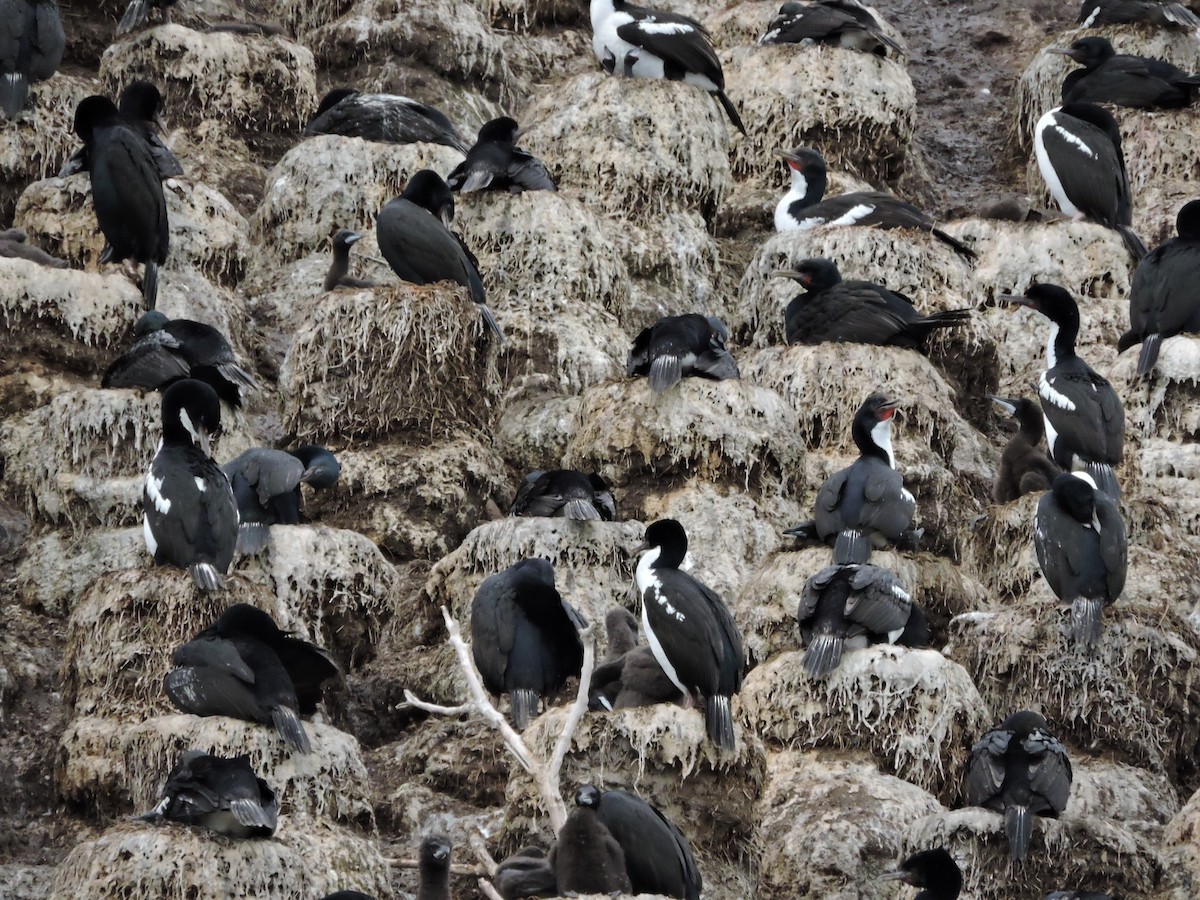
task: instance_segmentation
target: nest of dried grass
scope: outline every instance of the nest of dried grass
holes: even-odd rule
[[[994,504],[987,508],[983,517],[973,525],[968,540],[963,542],[961,564],[986,586],[990,594],[1011,598],[1023,596],[1042,576],[1034,549],[1033,540],[1035,513],[1041,494],[1032,493],[1007,504]]]
[[[1102,759],[1076,759],[1072,761],[1072,783],[1065,815],[1074,818],[1096,817],[1111,819],[1157,842],[1161,839],[1162,828],[1180,811],[1180,800],[1174,787],[1165,775]]]
[[[280,373],[285,428],[303,441],[335,436],[378,436],[397,429],[412,429],[433,435],[487,429],[495,415],[500,384],[485,343],[479,339],[484,327],[477,306],[469,300],[464,289],[443,283],[429,286],[403,285],[372,290],[330,292],[314,305],[309,320],[297,334]]]
[[[308,33],[320,26],[325,25],[337,19],[347,12],[353,4],[353,0],[275,0],[274,7],[282,22],[299,38],[305,38]]]

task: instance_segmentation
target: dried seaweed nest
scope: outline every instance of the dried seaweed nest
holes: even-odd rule
[[[299,897],[318,897],[340,889],[356,889],[383,897],[391,896],[390,869],[373,842],[348,829],[302,817],[281,817],[276,835],[270,840],[238,840],[220,836],[201,828],[124,823],[114,826],[95,839],[77,845],[58,867],[52,895],[127,900],[226,900],[232,895],[281,900]]]
[[[146,29],[128,39],[112,44],[101,57],[100,78],[107,92],[113,94],[135,79],[151,79],[163,93],[165,105],[180,122],[198,123],[202,119],[222,119],[252,132],[292,132],[301,129],[317,106],[315,68],[312,52],[280,35],[243,35],[224,32],[203,33],[175,24]]]
[[[277,265],[325,248],[325,241],[339,228],[359,229],[373,223],[380,208],[399,195],[411,174],[427,168],[446,173],[462,160],[459,151],[436,144],[387,144],[334,135],[318,135],[307,138],[288,151],[268,174],[264,194],[250,225],[250,237],[259,249],[255,260],[259,268],[271,270]],[[351,258],[378,252],[374,241],[363,242]],[[312,287],[317,290],[323,279],[318,279]]]
[[[957,797],[970,743],[992,723],[987,707],[965,669],[933,650],[916,650],[890,645],[876,645],[844,654],[839,667],[824,679],[814,679],[801,667],[801,651],[784,652],[749,674],[739,696],[743,724],[766,740],[791,748],[823,747],[869,751],[884,771],[902,778],[948,800]]]
[[[90,717],[74,718],[60,740],[56,772],[57,789],[62,797],[112,815],[146,812],[158,803],[167,774],[184,751],[195,748],[226,757],[248,754],[253,770],[272,787],[286,815],[328,819],[370,830],[374,825],[370,784],[357,739],[324,723],[306,722],[305,727],[312,743],[312,753],[299,753],[287,747],[272,726],[225,717],[200,717],[178,714],[133,720]]]
[[[936,799],[924,790],[901,779],[882,773],[865,755],[787,750],[770,753],[765,788],[758,802],[759,819],[755,834],[763,852],[758,862],[757,899],[762,900],[793,900],[798,897],[817,897],[840,900],[882,900],[896,896],[893,888],[877,880],[877,874],[897,868],[908,833],[916,822],[943,811]]]
[[[967,613],[951,620],[948,653],[972,674],[990,708],[1000,715],[1019,708],[1039,708],[1061,733],[1070,735],[1075,745],[1110,749],[1119,760],[1155,771],[1174,772],[1181,761],[1191,756],[1200,737],[1200,725],[1193,712],[1200,696],[1197,668],[1200,637],[1185,615],[1195,594],[1195,578],[1170,585],[1178,599],[1155,602],[1164,581],[1175,582],[1169,567],[1155,584],[1152,564],[1134,565],[1124,598],[1105,612],[1103,636],[1095,654],[1087,655],[1066,637],[1067,608],[1060,606],[1040,580],[1026,598],[995,610]]]
[[[582,395],[579,418],[568,442],[565,463],[585,471],[600,471],[623,486],[638,478],[687,477],[740,485],[758,495],[791,495],[804,463],[804,444],[799,438],[796,412],[776,393],[743,380],[711,381],[686,377],[680,384],[656,397],[644,379],[605,384],[590,389]]]
[[[916,91],[902,60],[885,59],[866,53],[821,45],[811,46],[779,45],[734,48],[728,55],[725,68],[727,89],[747,123],[754,123],[745,137],[733,143],[731,168],[737,178],[759,178],[775,170],[774,151],[802,145],[816,146],[836,167],[849,169],[877,181],[892,181],[902,174],[915,127]]]
[[[338,291],[323,296],[297,335],[280,371],[284,427],[303,441],[333,436],[379,436],[398,429],[412,429],[429,435],[486,429],[495,416],[499,382],[481,335],[484,327],[477,306],[468,299],[465,289],[445,283],[423,287],[404,283],[374,290]]]
[[[206,185],[173,178],[163,183],[170,231],[170,250],[162,276],[165,290],[173,269],[191,265],[215,282],[229,286],[236,284],[245,272],[249,245],[246,220],[221,193]],[[53,177],[32,184],[21,194],[16,211],[16,224],[27,231],[31,241],[78,267],[96,266],[105,241],[96,224],[89,176],[81,174],[65,179]]]
[[[987,508],[983,517],[973,524],[968,541],[963,541],[961,565],[982,581],[992,595],[1009,598],[1021,596],[1042,577],[1034,550],[1033,539],[1035,513],[1041,494],[1031,493],[1007,504],[994,504]]]
[[[675,206],[698,210],[709,222],[732,184],[728,159],[729,127],[717,102],[703,90],[681,83],[661,80],[610,77],[599,71],[569,77],[541,95],[524,115],[522,140],[527,149],[544,161],[562,188],[582,191],[589,205],[624,216],[664,213]]]
[[[957,859],[963,874],[965,895],[985,900],[1020,900],[1065,887],[1085,884],[1092,890],[1109,892],[1116,896],[1150,897],[1166,876],[1164,863],[1153,842],[1104,817],[1074,817],[1065,815],[1058,819],[1037,818],[1029,855],[1019,867],[1010,861],[1008,843],[1004,833],[1003,817],[998,813],[973,806],[932,816],[916,823],[909,831],[906,853],[943,845]]]
[[[754,823],[757,817],[755,800],[760,794],[766,777],[767,755],[754,733],[735,725],[737,744],[735,752],[719,752],[706,737],[702,711],[669,705],[585,715],[575,731],[563,764],[561,783],[568,797],[576,785],[590,783],[605,789],[620,788],[634,792],[651,803],[685,831],[694,848],[727,859],[743,858],[752,852]],[[506,793],[506,819],[502,843],[516,847],[533,842],[549,845],[550,825],[531,777],[514,765]],[[548,759],[568,714],[565,709],[553,709],[537,718],[522,736],[533,751]]]

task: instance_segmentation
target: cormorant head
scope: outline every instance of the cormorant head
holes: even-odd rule
[[[826,258],[810,258],[802,261],[794,269],[776,270],[772,276],[790,278],[798,282],[810,292],[819,292],[827,289],[841,282],[842,278],[835,262]]]
[[[478,142],[494,142],[515,143],[519,130],[519,124],[510,117],[500,117],[485,123],[480,129],[478,135]]]
[[[314,445],[302,445],[290,453],[306,467],[300,479],[315,488],[327,489],[336,484],[340,476],[341,466],[333,453],[322,447]]]
[[[432,865],[438,868],[448,868],[452,849],[452,845],[448,838],[438,833],[424,838],[420,848],[420,860],[422,864]]]
[[[902,863],[900,869],[881,876],[879,880],[899,880],[910,885],[928,889],[935,892],[937,897],[957,897],[962,887],[962,871],[952,857],[943,847],[921,851],[910,856]]]
[[[824,173],[827,169],[826,161],[820,153],[813,148],[799,147],[789,150],[780,150],[776,152],[787,164],[791,170],[808,174]]]
[[[1098,66],[1115,55],[1115,50],[1108,39],[1099,36],[1084,38],[1077,40],[1067,49],[1056,48],[1051,51],[1067,56],[1076,62],[1090,69]]]
[[[1098,528],[1095,505],[1097,488],[1093,477],[1085,472],[1064,472],[1056,477],[1050,488],[1060,507],[1078,522]]]
[[[335,249],[344,248],[348,248],[353,244],[362,239],[362,235],[355,231],[348,229],[339,229],[331,238],[332,244]]]
[[[237,634],[254,637],[269,643],[285,635],[279,628],[271,616],[262,610],[245,603],[239,603],[231,606],[223,612],[216,623],[215,630],[218,636],[225,637]]]
[[[646,529],[644,546],[646,549],[659,548],[659,555],[653,565],[657,568],[677,568],[682,564],[687,553],[688,541],[685,529],[676,519],[663,519],[653,523]]]
[[[449,187],[439,174],[426,168],[414,174],[409,180],[401,196],[413,203],[427,210],[449,228],[454,216],[454,203],[453,194]]]
[[[594,786],[590,785],[583,785],[576,789],[574,798],[576,805],[590,808],[594,810],[598,808],[601,802],[602,792]]]
[[[1000,729],[1010,731],[1015,735],[1022,737],[1027,736],[1035,731],[1048,729],[1047,721],[1040,713],[1030,710],[1024,710],[1009,715],[1000,725]]]
[[[199,447],[206,457],[210,454],[210,437],[220,433],[221,427],[220,401],[214,389],[206,383],[193,379],[182,379],[171,384],[163,394],[161,406],[164,443],[191,443]]]
[[[75,112],[73,128],[75,134],[86,144],[90,144],[94,128],[120,118],[117,108],[109,98],[101,95],[92,95],[79,102]]]
[[[1051,284],[1034,284],[1028,288],[1023,296],[1008,294],[1001,294],[999,299],[1007,304],[1027,307],[1040,313],[1063,328],[1073,325],[1077,332],[1079,321],[1078,306],[1073,296],[1062,287]]]
[[[145,336],[163,329],[169,322],[168,316],[156,309],[147,311],[139,317],[134,326],[134,336],[139,339]]]
[[[1200,240],[1200,200],[1192,200],[1182,207],[1177,216],[1177,232],[1179,237],[1186,240]]]
[[[317,117],[345,99],[358,95],[360,91],[350,88],[337,88],[330,91],[323,97],[313,118]]]
[[[125,118],[150,122],[161,124],[160,113],[162,107],[163,99],[157,87],[148,81],[138,80],[131,83],[125,88],[120,97],[119,107],[121,115]]]

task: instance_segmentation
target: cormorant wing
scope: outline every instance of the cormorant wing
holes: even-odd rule
[[[197,666],[187,666],[173,669],[164,678],[164,689],[173,704],[181,711],[199,716],[223,715],[248,721],[264,721],[264,711],[255,694],[253,685],[224,670]]]
[[[273,648],[292,681],[301,714],[314,714],[322,696],[322,687],[325,682],[340,676],[340,669],[326,650],[299,638],[288,636]]]
[[[1033,731],[1022,743],[1022,748],[1035,759],[1029,765],[1029,781],[1031,789],[1043,798],[1057,812],[1064,810],[1067,804],[1072,778],[1072,768],[1065,748],[1054,736],[1040,728]]]
[[[523,619],[524,614],[517,605],[511,580],[504,571],[490,576],[481,583],[472,602],[471,616],[472,652],[477,666],[488,689],[494,693],[504,693],[504,674],[508,666],[508,656],[515,644],[519,617]]]
[[[102,388],[122,388],[137,387],[156,389],[169,382],[186,377],[190,374],[190,367],[180,351],[180,342],[169,333],[159,330],[142,337],[132,347],[109,366],[102,379]]]
[[[851,582],[852,591],[846,602],[844,613],[848,619],[862,626],[867,632],[878,635],[890,635],[896,632],[902,632],[908,621],[912,607],[911,597],[897,578],[888,570],[873,565],[859,565],[852,575]]]
[[[807,579],[802,590],[797,612],[797,618],[802,623],[811,618],[816,611],[823,592],[831,583],[841,570],[842,566],[832,565],[822,569]]]
[[[627,4],[624,9],[635,16],[635,21],[620,26],[615,30],[620,38],[662,59],[667,71],[675,69],[707,76],[721,89],[725,85],[720,61],[710,43],[708,31],[697,21],[685,16],[657,10],[649,10]]]
[[[822,540],[840,531],[842,527],[842,518],[840,509],[846,484],[851,471],[849,467],[839,471],[827,479],[820,488],[814,505],[814,516],[817,534]]]
[[[627,358],[626,372],[628,377],[648,374],[650,365],[649,353],[654,327],[650,326],[641,330],[635,339]]]
[[[173,665],[177,667],[198,667],[222,671],[247,684],[253,684],[255,680],[254,672],[244,661],[235,645],[226,639],[208,635],[203,635],[176,648],[172,655]]]
[[[1005,755],[1014,733],[1006,729],[996,729],[985,734],[972,748],[967,766],[966,783],[966,792],[969,804],[977,806],[985,806],[1001,791],[1006,776]]]
[[[1068,116],[1071,120],[1069,130],[1055,122],[1042,130],[1041,135],[1047,156],[1055,161],[1054,172],[1060,180],[1064,193],[1078,209],[1098,211],[1098,220],[1107,226],[1128,225],[1129,191],[1123,159],[1106,133],[1091,123]]]
[[[1044,416],[1067,446],[1077,451],[1087,448],[1088,459],[1118,466],[1122,460],[1125,417],[1122,402],[1107,380],[1089,368],[1086,372],[1069,372],[1056,375],[1050,382],[1043,374],[1039,380],[1038,391]],[[1062,403],[1072,400],[1072,408],[1066,408]],[[1077,389],[1068,391],[1066,385]]]
[[[1103,562],[1107,575],[1108,596],[1115,601],[1123,591],[1126,579],[1127,567],[1127,540],[1124,522],[1118,505],[1107,496],[1097,495],[1095,511],[1100,527],[1100,545]]]
[[[248,450],[220,467],[232,482],[235,475],[241,475],[254,490],[260,504],[265,507],[271,498],[299,488],[304,472],[304,464],[292,454],[261,447]]]
[[[525,476],[510,507],[509,514],[511,516],[524,514],[532,490],[546,472],[542,470],[534,470]]]

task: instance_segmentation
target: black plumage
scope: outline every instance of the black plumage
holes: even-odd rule
[[[140,316],[134,327],[135,344],[108,367],[101,381],[103,388],[140,388],[160,390],[183,378],[200,380],[210,386],[222,400],[234,407],[242,406],[242,391],[258,387],[252,375],[239,366],[228,340],[212,326],[186,319],[169,320],[161,311],[151,310]]]
[[[27,105],[30,85],[53,77],[61,62],[65,48],[65,34],[56,0],[0,0],[0,109],[8,119],[15,119]]]
[[[1085,28],[1108,24],[1148,24],[1167,29],[1200,32],[1200,18],[1187,5],[1159,0],[1083,0],[1076,22]]]
[[[1141,346],[1137,367],[1138,375],[1147,375],[1156,365],[1162,341],[1177,334],[1200,332],[1200,293],[1195,282],[1200,271],[1200,200],[1193,200],[1183,206],[1177,216],[1177,235],[1157,247],[1142,259],[1132,277],[1129,305],[1130,328],[1118,340],[1118,351],[1122,352],[1140,342]]]
[[[1046,491],[1061,470],[1041,446],[1045,431],[1044,421],[1040,406],[1025,398],[1006,398],[992,396],[991,400],[1018,423],[1018,431],[1010,440],[1002,453],[998,472],[993,487],[993,499],[998,503],[1008,503],[1028,493]]]
[[[777,231],[806,230],[828,226],[872,226],[887,229],[909,228],[929,233],[968,259],[973,260],[977,256],[968,246],[936,227],[934,219],[913,205],[885,192],[875,191],[853,192],[825,199],[828,181],[826,161],[820,153],[810,147],[777,152],[788,165],[791,176],[791,187],[776,207],[774,220]]]
[[[679,828],[656,808],[632,793],[621,790],[603,791],[596,812],[597,817],[621,847],[631,887],[630,892],[636,894],[653,894],[685,900],[699,900],[703,881],[689,843]]]
[[[825,342],[849,342],[923,349],[931,333],[938,329],[965,325],[969,319],[970,309],[959,309],[923,316],[917,311],[909,298],[883,286],[860,280],[844,281],[835,262],[824,258],[805,259],[793,269],[781,270],[773,274],[795,280],[805,288],[805,292],[792,299],[785,312],[785,331],[788,344],[817,344]]]
[[[324,448],[312,445],[303,445],[292,452],[266,448],[251,448],[221,467],[232,487],[239,512],[238,552],[251,554],[261,551],[270,540],[270,526],[276,524],[295,525],[300,523],[301,483],[307,483],[318,489],[329,489],[337,483],[341,468],[335,456]]]
[[[568,678],[580,675],[583,653],[578,631],[587,626],[579,613],[562,599],[555,587],[553,566],[545,559],[526,559],[483,580],[476,592],[471,609],[472,653],[485,687],[492,693],[510,695],[512,721],[518,730],[524,730],[538,711],[539,699],[552,696],[562,689]]]
[[[574,806],[560,830],[550,855],[559,891],[566,895],[610,893],[614,895],[632,893],[622,847],[599,819],[598,810],[602,803],[602,794],[596,787],[586,785],[576,789]]]
[[[712,589],[680,569],[687,554],[688,540],[684,528],[677,520],[661,519],[646,529],[645,550],[636,567],[635,580],[642,607],[642,628],[655,660],[685,698],[702,697],[708,738],[723,751],[736,747],[730,698],[740,690],[746,667],[743,637],[726,604]]]
[[[340,287],[366,289],[380,287],[378,283],[349,276],[350,263],[349,259],[351,246],[363,238],[360,233],[347,229],[339,229],[330,240],[332,253],[331,262],[323,284],[323,290],[330,291]]]
[[[176,4],[178,0],[131,0],[119,23],[116,31],[116,35],[123,35],[145,24],[151,9],[161,10],[163,23],[170,23],[170,8]]]
[[[199,750],[189,750],[182,755],[169,774],[159,803],[151,810],[137,818],[149,822],[173,821],[192,826],[201,826],[232,838],[270,837],[276,829],[279,811],[279,803],[275,793],[267,783],[256,775],[246,755],[227,758],[207,754]]]
[[[806,648],[802,661],[803,668],[813,677],[822,677],[839,667],[844,649],[856,649],[877,643],[905,643],[905,633],[915,606],[907,589],[892,572],[877,566],[861,564],[828,566],[809,578],[802,592],[797,612],[802,637]],[[927,638],[923,628],[907,636],[912,645],[924,646]]]
[[[0,232],[0,257],[23,259],[50,268],[68,268],[68,262],[64,260],[47,253],[38,247],[27,243],[28,235],[22,228],[13,227]]]
[[[451,900],[450,885],[449,881],[452,846],[448,838],[442,835],[431,835],[424,838],[420,846],[418,862],[419,876],[419,885],[416,900]]]
[[[438,109],[403,96],[387,94],[365,93],[349,88],[337,88],[326,93],[305,130],[305,135],[335,134],[377,142],[403,144],[423,142],[448,146],[467,154],[469,146],[450,119]]]
[[[759,42],[763,45],[780,44],[821,44],[860,51],[883,57],[891,53],[904,55],[904,48],[892,38],[883,32],[881,24],[870,11],[853,0],[817,0],[807,3],[785,2]]]
[[[647,376],[652,390],[657,394],[669,389],[689,375],[715,380],[738,379],[740,372],[736,362],[725,346],[729,331],[717,317],[694,314],[662,317],[653,325],[642,330],[635,339],[627,358],[626,372],[628,377]]]
[[[962,871],[951,855],[942,847],[917,852],[905,859],[898,870],[880,876],[880,880],[897,880],[922,889],[912,900],[956,900],[962,890]]]
[[[1001,296],[1002,301],[1036,310],[1051,321],[1047,348],[1047,368],[1040,375],[1038,389],[1051,459],[1064,470],[1087,469],[1099,487],[1115,499],[1121,495],[1114,468],[1122,462],[1125,416],[1122,402],[1112,385],[1075,353],[1075,345],[1080,326],[1079,308],[1072,295],[1060,286],[1042,284],[1030,286],[1024,297],[1005,294]]]
[[[129,260],[145,265],[142,292],[147,308],[154,309],[157,296],[159,266],[165,263],[169,249],[169,232],[166,202],[153,153],[145,137],[126,122],[110,99],[95,94],[80,102],[75,112],[74,131],[83,142],[89,161],[93,202],[98,223],[108,243],[100,262]]]
[[[1039,119],[1034,128],[1034,149],[1040,173],[1060,209],[1075,221],[1089,219],[1118,231],[1133,257],[1138,261],[1147,253],[1144,244],[1131,227],[1132,219],[1131,193],[1122,148],[1119,127],[1110,113],[1093,103],[1077,102],[1050,110]]]
[[[1200,87],[1200,75],[1188,73],[1163,60],[1117,53],[1107,38],[1097,36],[1078,39],[1067,49],[1055,49],[1051,51],[1068,56],[1083,67],[1067,74],[1062,85],[1063,104],[1082,102],[1108,103],[1124,107],[1150,109],[1180,108],[1192,104]]]
[[[164,677],[164,688],[171,701],[181,711],[200,716],[222,715],[274,726],[287,745],[303,753],[311,752],[311,744],[300,717],[315,713],[325,682],[338,676],[339,670],[325,650],[279,629],[268,614],[247,604],[235,604],[224,611],[215,624],[173,651],[173,669]]]
[[[509,510],[509,516],[548,517],[559,517],[582,521],[613,521],[616,516],[615,501],[610,487],[598,473],[587,474],[574,470],[535,470],[526,476]]]
[[[493,885],[505,900],[522,900],[529,897],[547,898],[560,896],[553,866],[544,851],[537,847],[526,847],[502,860],[492,878]]]
[[[1095,648],[1101,638],[1103,609],[1118,599],[1125,585],[1127,569],[1127,543],[1125,527],[1118,504],[1112,497],[1097,489],[1091,476],[1085,473],[1064,473],[1056,477],[1049,492],[1043,495],[1037,507],[1034,545],[1041,570],[1051,588],[1060,600],[1071,605],[1070,635],[1088,650]]]
[[[984,735],[972,748],[967,766],[966,791],[968,804],[993,810],[1003,814],[1012,860],[1021,862],[1027,856],[1032,836],[1034,816],[1056,818],[1066,807],[1072,779],[1072,768],[1065,748],[1048,730],[1047,722],[1038,712],[1022,711],[1008,716],[1000,726]]]
[[[162,97],[156,86],[149,82],[138,80],[129,84],[121,94],[118,109],[122,121],[133,130],[142,135],[149,145],[160,179],[183,175],[182,165],[158,135]],[[85,145],[72,154],[59,172],[58,177],[65,178],[81,172],[91,172],[91,164],[88,149]]]
[[[486,303],[486,293],[475,258],[449,228],[449,221],[453,214],[453,195],[441,177],[431,170],[421,170],[410,178],[401,196],[382,207],[377,220],[377,242],[386,260],[401,280],[420,285],[449,281],[468,287],[471,298],[479,307],[485,324],[504,343],[504,334]]]
[[[467,193],[485,189],[515,193],[527,191],[556,191],[556,184],[541,161],[515,144],[519,129],[518,123],[510,117],[501,117],[487,122],[480,128],[477,141],[466,154],[466,159],[454,169],[446,179],[450,189]]]
[[[171,565],[188,570],[201,590],[219,590],[232,562],[237,538],[238,518],[235,500],[226,476],[209,455],[209,438],[221,430],[220,403],[216,393],[205,383],[186,378],[173,384],[163,393],[161,406],[162,440],[147,473],[143,495],[143,530],[147,547],[157,565]]]

